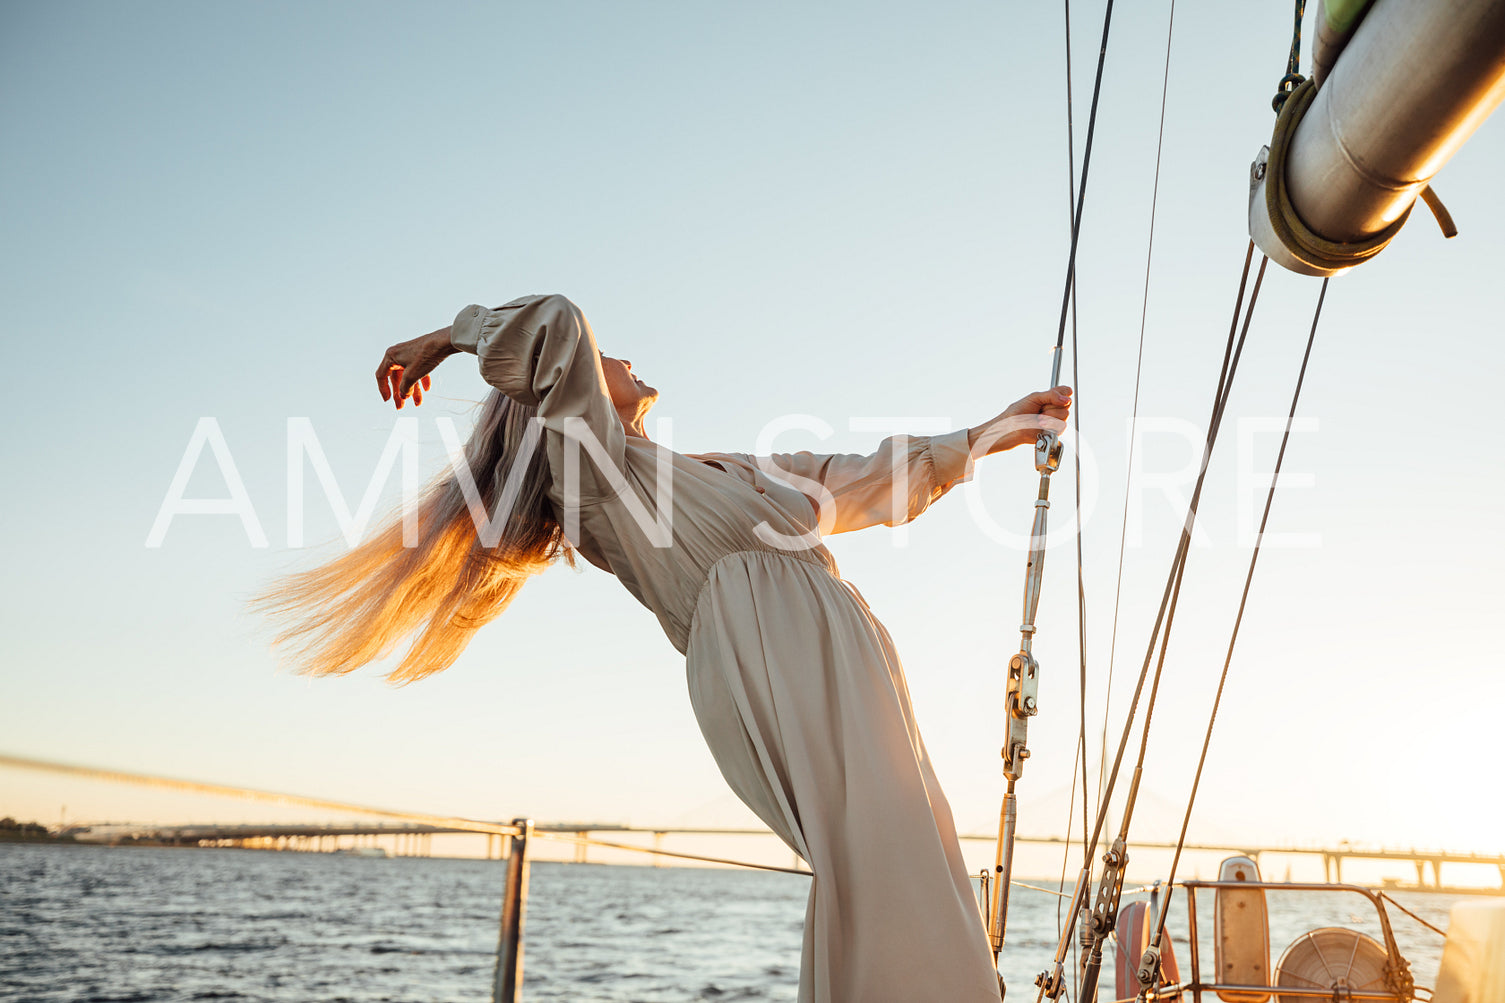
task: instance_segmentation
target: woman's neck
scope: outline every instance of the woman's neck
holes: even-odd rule
[[[644,430],[643,423],[648,411],[647,407],[634,407],[630,408],[618,408],[617,412],[627,435],[647,440],[649,438]]]

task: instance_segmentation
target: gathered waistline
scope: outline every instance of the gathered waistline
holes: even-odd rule
[[[694,630],[705,594],[718,567],[728,561],[751,556],[775,558],[800,564],[822,572],[833,581],[843,586],[845,591],[855,599],[863,609],[871,615],[871,610],[865,599],[855,586],[841,577],[830,564],[801,557],[796,553],[755,548],[747,548],[728,552],[709,565],[696,596],[686,634],[687,638]]]

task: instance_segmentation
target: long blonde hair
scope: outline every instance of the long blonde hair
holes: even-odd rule
[[[251,606],[282,624],[274,643],[287,649],[298,674],[341,675],[388,656],[402,639],[419,630],[400,664],[385,677],[394,684],[405,684],[443,670],[454,662],[479,628],[501,614],[527,579],[562,557],[573,565],[573,556],[547,498],[549,475],[535,410],[493,390],[464,449],[464,466],[435,481],[419,499],[417,546],[405,546],[402,517],[394,516],[358,547],[322,566],[284,577],[251,600]],[[505,513],[495,543],[481,538],[477,517],[493,519]],[[526,464],[519,478],[512,468],[519,462]]]

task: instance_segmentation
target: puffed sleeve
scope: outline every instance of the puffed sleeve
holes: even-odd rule
[[[839,533],[877,525],[897,526],[915,518],[952,487],[970,477],[972,464],[967,432],[966,428],[936,436],[895,436],[884,440],[873,454],[816,454],[809,452],[754,457],[762,470],[788,481],[821,504],[822,532]]]
[[[451,330],[451,343],[458,349],[478,356],[480,372],[486,382],[519,403],[537,408],[542,424],[552,480],[549,497],[557,504],[589,504],[615,496],[624,486],[625,433],[607,390],[593,333],[581,310],[563,295],[525,296],[492,310],[473,304],[458,312]]]

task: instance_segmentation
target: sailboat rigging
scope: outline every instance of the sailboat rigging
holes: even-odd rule
[[[1327,295],[1330,278],[1372,258],[1394,240],[1418,198],[1430,207],[1447,237],[1457,234],[1450,216],[1430,187],[1430,180],[1505,97],[1505,3],[1477,0],[1413,6],[1389,0],[1321,0],[1313,80],[1299,73],[1304,1],[1296,0],[1291,50],[1273,102],[1277,117],[1272,140],[1250,167],[1249,238],[1196,480],[1112,766],[1099,790],[1095,825],[1086,833],[1085,712],[1085,592],[1077,528],[1079,651],[1083,684],[1081,735],[1078,742],[1084,815],[1083,861],[1050,968],[1037,977],[1037,1000],[1058,999],[1066,989],[1065,962],[1079,923],[1083,950],[1077,998],[1095,1001],[1105,942],[1117,931],[1131,826],[1153,719],[1205,479],[1270,260],[1298,274],[1322,277],[1280,445],[1165,886],[1165,905],[1133,920],[1145,932],[1135,973],[1139,1000],[1176,997],[1187,987],[1200,999],[1201,981],[1175,986],[1165,925],[1186,838]],[[1043,578],[1051,477],[1059,467],[1063,446],[1055,433],[1043,432],[1036,442],[1035,467],[1040,476],[1025,580],[1020,650],[1008,662],[1004,771],[1005,783],[994,871],[981,874],[984,917],[995,960],[1004,946],[1017,819],[1016,785],[1028,755],[1028,719],[1039,711],[1039,666],[1032,651]],[[1077,253],[1113,5],[1107,0],[1079,183],[1073,192],[1070,242],[1051,383],[1058,384],[1068,315],[1074,304]],[[1136,759],[1117,832],[1103,855],[1095,900],[1089,901],[1093,858],[1101,840],[1147,679],[1152,679]],[[1353,942],[1353,950],[1379,951],[1384,994],[1367,998],[1410,999],[1413,989],[1404,960],[1398,957],[1381,902],[1375,898],[1387,944]],[[1328,931],[1315,931],[1286,951],[1291,972]],[[1419,74],[1416,55],[1396,56],[1403,46],[1431,45],[1432,64]],[[1153,202],[1146,270],[1145,314],[1153,243]],[[1135,395],[1136,417],[1144,328],[1142,315]],[[1066,7],[1069,119],[1070,6]],[[1255,249],[1262,252],[1251,290],[1249,280]],[[1186,883],[1189,909],[1195,911],[1195,883]],[[1165,78],[1168,85],[1171,40],[1168,31]],[[1159,144],[1154,198],[1158,202]]]

